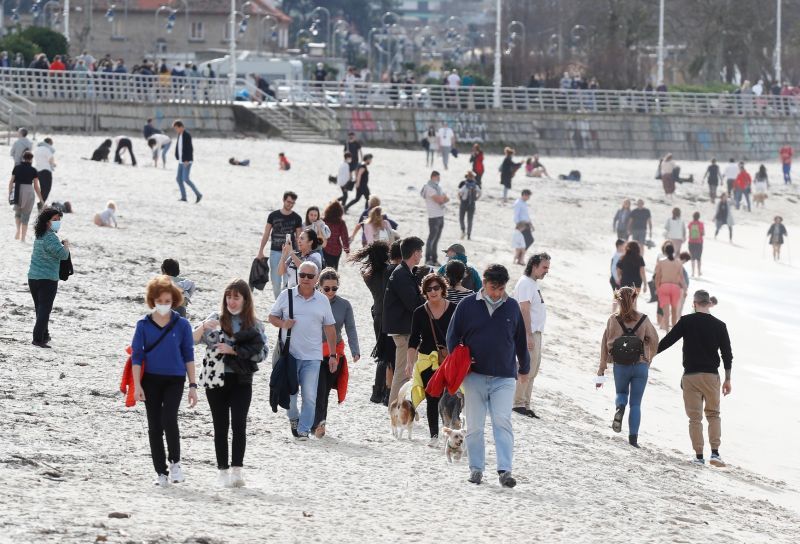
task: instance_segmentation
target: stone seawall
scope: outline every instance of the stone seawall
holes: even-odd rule
[[[432,124],[438,127],[445,120],[455,130],[460,150],[464,153],[473,142],[481,142],[486,148],[496,150],[508,145],[516,148],[521,155],[537,151],[545,155],[568,156],[592,156],[622,158],[655,158],[671,151],[678,159],[705,160],[714,157],[725,159],[732,157],[758,160],[776,157],[779,148],[786,143],[797,145],[800,141],[800,124],[796,119],[730,116],[687,116],[632,114],[627,115],[476,111],[389,109],[339,109],[338,114],[342,132],[353,131],[366,143],[416,147],[427,127]]]

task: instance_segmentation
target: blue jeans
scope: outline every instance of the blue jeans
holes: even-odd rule
[[[298,428],[298,433],[309,433],[314,421],[318,381],[320,370],[320,360],[297,360],[298,381],[300,388],[300,393],[290,396],[290,407],[287,411],[287,415],[290,420],[295,419],[299,419]],[[298,396],[302,396],[302,407],[298,410]]]
[[[616,392],[617,394],[615,403],[616,407],[629,405],[629,435],[638,435],[641,418],[641,404],[648,377],[648,364],[643,362],[630,365],[614,364],[613,369]]]
[[[282,275],[278,274],[278,269],[282,254],[281,251],[270,250],[269,258],[270,274],[270,280],[272,284],[272,288],[275,299],[278,297],[282,289]]]
[[[177,175],[176,179],[181,193],[181,200],[186,200],[186,191],[184,185],[185,184],[189,186],[198,198],[202,195],[190,179],[190,174],[192,163],[184,164],[182,161],[178,166]]]
[[[734,192],[735,204],[737,211],[740,207],[742,196],[745,198],[747,206],[748,211],[751,211],[750,192],[750,188],[743,190],[738,188],[734,188]]]
[[[511,471],[512,467],[514,439],[511,418],[516,382],[514,378],[495,377],[469,372],[463,383],[465,395],[466,429],[467,428],[466,444],[471,470],[485,471],[485,454],[484,431],[487,409],[491,419],[496,448],[497,471]]]
[[[166,157],[171,146],[171,142],[169,142],[160,147],[153,147],[153,159],[156,160],[160,151],[162,159],[162,165],[165,165]]]
[[[791,184],[791,163],[787,164],[783,164],[783,175],[785,184]]]

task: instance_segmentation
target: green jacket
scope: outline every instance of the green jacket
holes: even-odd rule
[[[57,235],[50,228],[41,238],[35,238],[28,276],[29,279],[40,280],[59,280],[60,261],[69,258],[69,250],[63,246]]]

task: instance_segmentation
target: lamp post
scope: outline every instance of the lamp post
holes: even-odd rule
[[[62,7],[58,0],[47,0],[44,4],[42,10],[45,18],[45,22],[51,30],[57,20],[58,14],[62,11]],[[48,20],[48,12],[51,13]],[[52,13],[55,12],[55,17]]]
[[[501,30],[502,0],[497,0],[496,7],[496,30],[495,43],[494,62],[493,89],[493,107],[499,109],[501,106],[501,85],[502,81],[501,64]]]
[[[230,91],[232,99],[235,98],[235,84],[237,76],[236,57],[236,21],[237,15],[242,15],[242,25],[239,30],[243,35],[247,28],[247,23],[245,22],[249,17],[249,15],[245,15],[244,11],[252,5],[250,1],[243,3],[241,12],[237,11],[236,6],[236,0],[230,0],[229,30],[229,50],[230,64],[228,77],[229,81]]]
[[[317,23],[320,23],[320,14],[324,14],[326,22],[326,33],[325,37],[326,49],[329,51],[332,47],[332,42],[331,38],[332,30],[332,24],[330,11],[326,8],[322,6],[319,6],[310,12],[309,16],[312,21],[312,27],[310,31],[313,36],[318,35]]]
[[[64,35],[68,44],[70,41],[70,32],[69,28],[70,16],[70,0],[64,0],[63,9],[63,27]]]
[[[777,0],[776,13],[776,34],[775,57],[775,78],[778,85],[782,84],[781,42],[782,24],[782,4],[781,0]]]
[[[372,77],[373,69],[372,55],[373,41],[373,37],[375,33],[380,31],[382,29],[374,27],[369,30],[367,40],[367,52],[368,60],[367,68],[370,75]]]
[[[659,30],[657,56],[657,85],[661,85],[664,81],[664,22],[665,0],[660,0],[659,7]]]
[[[342,48],[342,44],[349,33],[350,27],[349,23],[342,19],[338,19],[333,26],[332,49],[333,47],[332,53],[334,57],[339,56],[343,56],[340,50]],[[339,37],[339,46],[337,49],[337,37]]]
[[[274,16],[267,14],[262,17],[260,21],[259,30],[259,42],[258,51],[260,55],[261,49],[264,42],[265,32],[265,23],[268,21],[272,21],[269,27],[270,39],[273,43],[277,38],[277,34],[278,20]],[[273,46],[273,53],[274,51],[274,44]]]

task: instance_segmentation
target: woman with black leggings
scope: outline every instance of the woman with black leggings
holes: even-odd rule
[[[67,240],[60,241],[56,233],[59,231],[62,216],[60,211],[51,207],[46,207],[38,216],[34,227],[35,237],[28,275],[28,283],[34,306],[36,318],[33,334],[33,345],[42,348],[50,348],[49,320],[58,288],[61,261],[68,259],[70,255],[70,246]]]
[[[437,274],[431,273],[424,278],[421,285],[422,292],[427,302],[415,310],[412,316],[411,332],[408,343],[406,375],[411,378],[413,372],[412,401],[416,407],[425,397],[427,406],[427,415],[431,438],[428,446],[437,447],[439,434],[438,409],[439,398],[428,395],[424,390],[428,382],[441,363],[438,349],[446,347],[446,334],[456,306],[445,298],[448,286],[446,280]]]
[[[244,280],[238,279],[228,284],[224,292],[220,313],[213,313],[194,330],[193,336],[195,343],[203,343],[208,347],[199,379],[205,389],[212,415],[216,458],[219,471],[219,483],[226,487],[243,487],[245,483],[242,474],[243,461],[246,447],[246,421],[252,397],[253,374],[258,370],[258,365],[266,356],[266,340],[263,324],[256,319],[252,293]],[[232,427],[232,456],[229,464],[228,435]]]
[[[369,185],[369,174],[368,167],[371,163],[373,156],[370,154],[366,154],[363,159],[363,163],[358,166],[355,176],[355,186],[356,194],[353,200],[347,203],[345,207],[345,212],[363,197],[365,201],[365,209],[367,208],[370,196]]]

